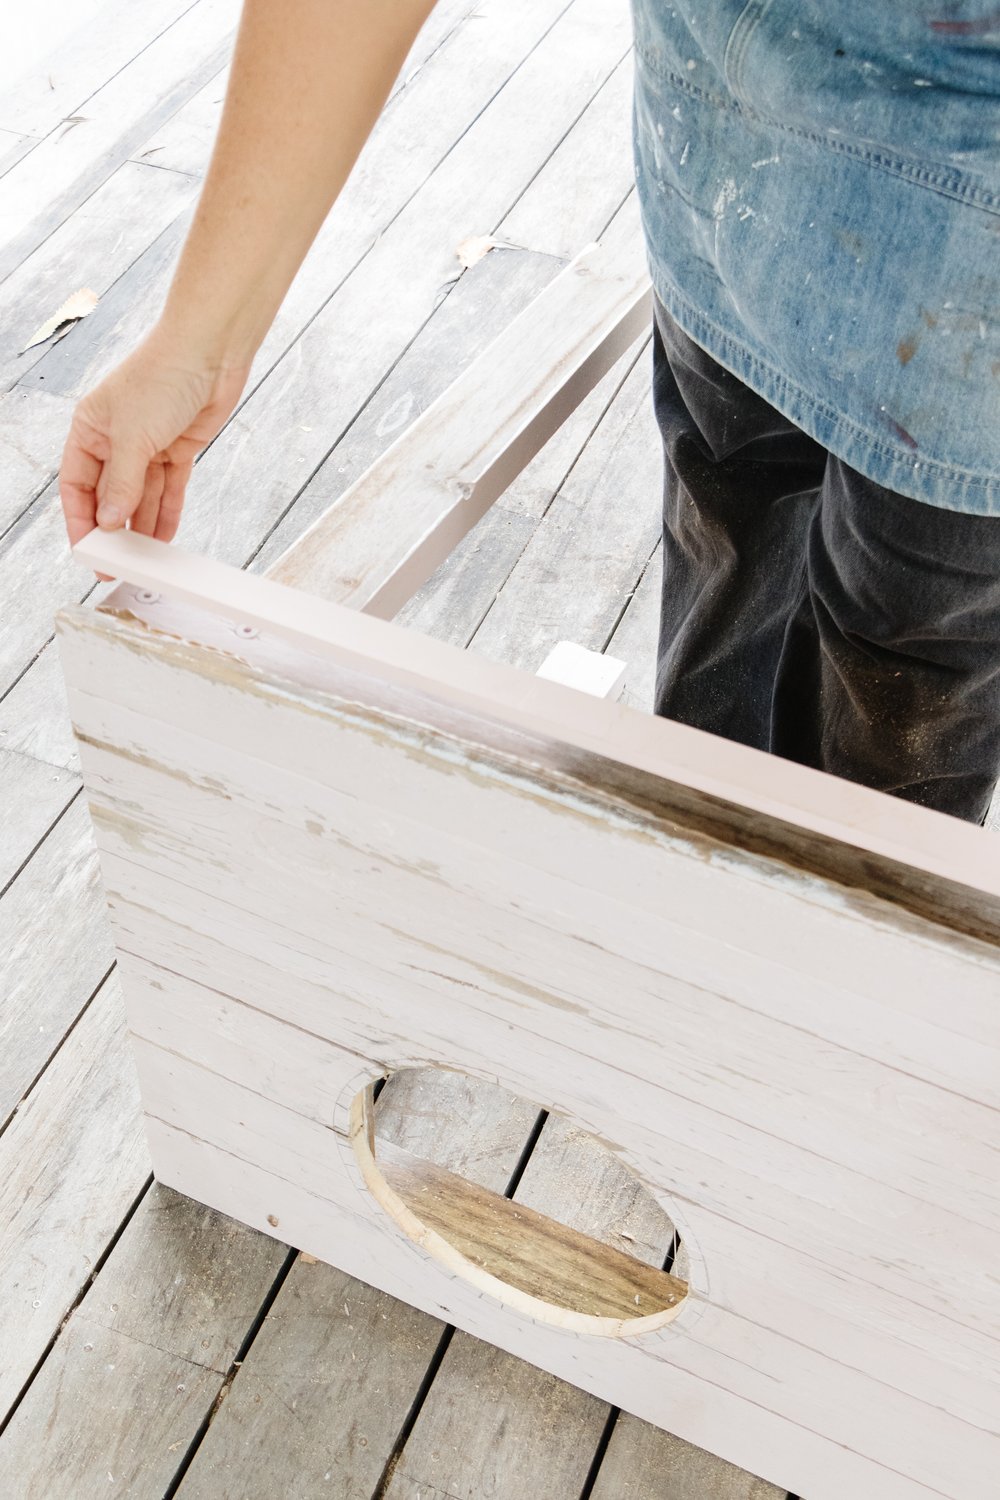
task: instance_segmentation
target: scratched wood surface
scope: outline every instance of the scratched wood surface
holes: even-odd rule
[[[5,1496],[73,1500],[89,1494],[238,1496],[325,1495],[401,1494],[447,1469],[449,1494],[540,1495],[587,1494],[608,1463],[649,1500],[669,1500],[678,1474],[707,1497],[758,1497],[759,1482],[627,1417],[477,1341],[157,1185],[151,1185],[95,856],[50,622],[57,606],[104,593],[64,555],[54,476],[73,401],[123,354],[156,312],[204,170],[219,109],[236,6],[196,0],[116,0],[0,102],[0,583],[6,604],[0,620],[0,941],[4,954],[0,1042],[0,1242],[5,1315],[0,1333],[0,1461]],[[322,230],[257,362],[242,418],[198,467],[187,524],[188,541],[259,569],[274,559],[585,243],[601,235],[629,192],[627,19],[624,4],[439,0],[343,200]],[[402,1076],[379,1104],[386,1135],[502,1192],[538,1189],[541,1208],[563,1191],[565,1217],[593,1234],[639,1234],[634,1189],[581,1166],[571,1178],[562,1152],[542,1171],[556,1122],[540,1127],[537,1107],[488,1088]],[[627,417],[617,402],[639,347],[601,385],[409,610],[417,626],[468,645],[516,569],[538,525],[595,436],[606,457]],[[98,310],[58,342],[19,352],[36,326],[79,284],[99,292]],[[652,614],[637,612],[646,585],[617,624],[638,650],[629,693],[642,690]],[[478,232],[511,243],[460,276],[454,245]],[[292,444],[297,478],[275,467],[271,456]],[[504,632],[511,653],[531,654],[513,624]],[[235,492],[254,498],[245,511],[222,505]],[[564,634],[573,635],[574,599],[568,596]],[[640,579],[621,575],[623,605]],[[600,464],[588,490],[599,501]]]

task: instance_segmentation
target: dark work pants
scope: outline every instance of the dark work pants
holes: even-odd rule
[[[885,490],[831,455],[701,350],[657,303],[654,336],[654,405],[665,453],[663,590],[655,707],[659,714],[978,823],[984,821],[1000,770],[1000,519],[942,510]]]

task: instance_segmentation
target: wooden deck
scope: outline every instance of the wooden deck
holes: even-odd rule
[[[4,1500],[90,1500],[90,1496],[467,1500],[786,1500],[776,1489],[523,1364],[151,1182],[88,821],[51,632],[56,608],[101,593],[67,555],[54,475],[74,400],[125,352],[159,306],[209,152],[238,5],[232,0],[122,0],[0,105],[0,771],[0,932],[4,978],[0,1025],[0,1485]],[[321,233],[262,348],[242,406],[196,467],[182,537],[190,546],[252,569],[266,566],[581,248],[635,208],[630,199],[628,13],[622,0],[439,0],[356,173]],[[649,403],[649,349],[643,342],[626,356],[402,615],[414,627],[530,670],[561,637],[626,658],[631,702],[649,705],[658,589],[659,451]],[[380,1096],[380,1131],[454,1170],[659,1266],[671,1252],[670,1228],[613,1161],[540,1106],[451,1079],[401,1075]],[[98,309],[61,340],[18,353],[36,327],[79,285],[99,293]],[[455,248],[472,234],[504,243],[463,272]]]

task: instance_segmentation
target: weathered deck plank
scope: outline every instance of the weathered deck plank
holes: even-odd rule
[[[182,1500],[269,1497],[297,1480],[296,1497],[369,1495],[389,1463],[381,1496],[480,1495],[496,1475],[497,1495],[573,1496],[590,1465],[607,1408],[474,1341],[454,1338],[400,1458],[399,1432],[440,1339],[439,1324],[322,1266],[297,1260],[231,1385],[232,1364],[281,1262],[281,1247],[157,1188],[147,1195],[46,1359],[0,1444],[18,1463],[14,1499],[74,1500],[91,1491],[159,1500],[222,1388],[228,1392],[181,1486]],[[467,4],[437,10],[445,51],[430,47],[412,64],[428,73],[394,101],[360,173],[322,234],[264,349],[257,402],[273,442],[288,381],[287,421],[322,435],[300,443],[302,475],[346,425],[347,430],[256,561],[262,567],[418,408],[428,382],[447,380],[446,351],[475,354],[456,326],[496,295],[493,314],[505,323],[550,256],[563,258],[606,222],[629,164],[607,147],[628,83],[605,41],[605,81],[534,180],[497,222],[483,219],[462,167],[421,197],[487,94],[492,58],[510,74],[538,7],[502,7],[451,35]],[[28,1320],[21,1300],[0,1339],[0,1371],[10,1349],[20,1361],[3,1392],[18,1388],[109,1244],[145,1173],[141,1148],[129,1134],[131,1063],[116,1036],[106,985],[0,1140],[0,1245],[26,1230],[51,1281]],[[132,260],[96,216],[143,167],[127,160],[36,253],[53,295],[78,246],[122,256],[98,314],[40,359],[0,419],[39,433],[10,463],[17,518],[43,489],[75,395],[126,349],[163,285],[184,226],[182,170],[200,171],[222,77],[218,72],[160,129],[128,148],[139,163],[160,163],[177,182],[136,206]],[[597,451],[625,415],[625,392],[606,414],[590,461],[584,447],[623,372],[614,372],[408,611],[410,623],[465,643],[499,600],[480,644],[533,661],[543,645],[518,646],[540,599],[551,597],[553,566],[567,624],[543,629],[575,636],[570,528],[606,490]],[[0,911],[0,936],[16,934],[12,1048],[0,1067],[0,1105],[18,1095],[89,996],[104,940],[84,878],[83,838],[69,811],[11,888]],[[0,688],[19,678],[0,706],[0,745],[25,754],[0,759],[11,858],[23,860],[46,816],[56,816],[78,783],[25,768],[30,755],[61,769],[75,766],[53,647],[40,647],[53,606],[90,582],[61,567],[62,538],[49,486],[50,521],[8,539],[13,552],[0,580],[17,594],[5,617],[23,612],[28,628],[9,648]],[[592,1493],[597,1500],[774,1500],[775,1490],[625,1416],[615,1426]],[[603,611],[586,629],[633,665],[627,701],[650,697],[659,558],[644,564],[637,538],[651,534],[648,516],[604,578]],[[398,1090],[396,1131],[425,1150],[441,1128],[441,1154],[477,1180],[516,1159],[532,1122],[477,1101],[427,1124]],[[57,76],[56,101],[31,95],[13,131],[47,132],[76,107],[64,89],[99,89],[150,37],[155,16],[170,26],[187,4],[130,0],[69,83]],[[251,479],[260,450],[243,442],[235,425],[206,469],[192,515],[199,545],[219,552],[222,500]],[[408,256],[435,267],[373,362],[335,362],[386,288],[409,276]],[[554,1148],[560,1122],[549,1120],[520,1187],[550,1213],[560,1185],[576,1193],[568,1211],[582,1213],[586,1182]],[[451,272],[452,240],[491,229],[530,252],[494,252],[428,320],[440,279]],[[274,475],[275,494],[231,536],[243,560],[256,550],[292,492]],[[270,369],[327,300],[345,291],[345,313],[330,311],[315,345]],[[430,219],[448,188],[473,208],[464,230],[442,216],[438,245]],[[45,995],[44,1033],[27,1034],[31,994],[54,963],[62,980]],[[338,286],[391,223],[391,249],[353,285]],[[398,157],[403,128],[428,172],[411,210],[403,207],[418,170]],[[346,395],[334,409],[317,400],[318,387],[345,376]],[[7,789],[49,787],[24,816]],[[582,548],[589,565],[602,564],[598,516]],[[30,1445],[43,1421],[53,1420],[43,1469]],[[537,522],[562,486],[568,495],[532,547]],[[492,129],[524,130],[514,107],[493,114]],[[34,1176],[36,1218],[14,1198]],[[6,290],[13,341],[25,310]],[[657,495],[636,456],[630,484]],[[619,452],[613,472],[623,484],[633,458]],[[529,172],[547,147],[535,143],[523,153]],[[543,1454],[538,1429],[561,1417]],[[617,625],[609,606],[635,595]],[[387,1133],[392,1116],[390,1088],[382,1111]],[[558,44],[548,54],[572,70]],[[526,111],[539,90],[519,95]],[[48,880],[59,881],[42,911]]]
[[[17,81],[0,98],[0,126],[40,140],[82,111],[94,93],[148,48],[186,12],[197,0],[112,0],[87,23],[60,41],[49,55]]]
[[[238,0],[198,0],[86,100],[86,111],[70,116],[0,178],[0,275],[7,275],[100,186],[135,150],[158,124],[178,110],[223,63],[239,13]]]
[[[25,379],[29,370],[45,361],[48,381],[38,387],[43,392],[59,389],[59,382],[52,382],[53,351],[62,358],[81,341],[77,333],[67,346],[64,338],[54,346],[43,343],[21,352],[31,335],[77,288],[88,287],[103,298],[135,261],[140,250],[157,237],[193,201],[198,185],[192,177],[129,161],[110,176],[75,214],[66,220],[0,284],[0,384],[6,386]]]
[[[422,1493],[474,1500],[487,1493],[499,1500],[516,1500],[527,1492],[539,1500],[559,1500],[582,1493],[609,1416],[607,1404],[463,1333],[455,1334],[385,1492],[387,1500],[416,1500]],[[653,1265],[661,1265],[673,1238],[673,1227],[624,1167],[578,1130],[550,1114],[526,1166],[513,1199]]]
[[[79,777],[71,772],[36,762],[33,758],[9,749],[0,749],[0,785],[3,789],[3,812],[0,824],[0,891],[6,888],[80,786]]]
[[[4,1315],[0,1323],[0,1422],[6,1415],[114,1238],[149,1177],[148,1154],[142,1132],[134,1067],[126,1043],[120,995],[113,976],[104,985],[0,1137],[0,1264],[4,1269]]]
[[[3,955],[3,997],[0,1009],[0,1127],[8,1119],[107,974],[114,958],[89,815],[83,797],[76,797],[0,901],[0,951]]]
[[[440,287],[455,272],[454,250],[465,236],[497,225],[534,175],[539,162],[555,147],[611,68],[609,60],[626,41],[627,18],[600,0],[576,0],[545,34],[338,291],[297,340],[293,357],[245,405],[204,456],[193,476],[184,533],[187,544],[239,563],[246,555],[224,519],[235,472],[253,477],[242,498],[247,532],[263,536],[274,526],[326,458],[362,404],[431,315]],[[533,0],[531,12],[539,29],[551,11],[551,1]],[[330,379],[331,356],[335,362],[337,380]]]
[[[604,650],[655,544],[660,525],[659,460],[649,393],[648,347],[635,352],[632,369],[621,390],[535,530],[526,549],[473,638],[471,648],[487,657],[535,671],[558,640],[569,636],[587,649]]]
[[[627,1415],[618,1418],[589,1500],[785,1500],[785,1494],[766,1481],[757,1478],[669,1434]]]
[[[213,1500],[222,1491],[240,1495],[241,1500],[267,1500],[293,1478],[297,1499],[355,1500],[374,1491],[393,1453],[423,1379],[435,1361],[444,1325],[322,1264],[310,1264],[299,1257],[243,1363],[223,1408],[214,1419],[177,1493],[185,1500]],[[508,1183],[538,1110],[492,1087],[473,1089],[458,1075],[439,1075],[437,1088],[428,1085],[420,1074],[404,1073],[389,1081],[378,1102],[378,1121],[384,1136],[402,1145],[415,1142],[433,1159],[498,1192]],[[288,1475],[282,1482],[258,1457],[273,1446],[287,1455]],[[287,1437],[289,1409],[297,1416],[296,1438],[290,1451]]]
[[[2,1438],[5,1500],[76,1500],[100,1494],[139,1500],[160,1500],[202,1423],[233,1372],[233,1365],[286,1256],[283,1246],[156,1184],[145,1195],[100,1273],[69,1320]]]

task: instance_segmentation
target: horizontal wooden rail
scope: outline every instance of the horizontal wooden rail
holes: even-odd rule
[[[163,606],[143,603],[143,589],[170,600],[173,634],[238,653],[251,662],[282,640],[310,656],[385,684],[387,694],[416,692],[466,715],[480,715],[547,742],[576,748],[575,774],[593,777],[610,792],[660,806],[665,817],[702,827],[712,835],[822,873],[844,885],[869,890],[964,931],[995,940],[1000,933],[1000,864],[991,835],[959,820],[712,735],[567,688],[255,575],[129,531],[103,532],[96,528],[73,549],[83,563],[138,587],[113,594],[115,608],[162,629]],[[62,631],[87,629],[89,612],[76,609],[61,613]],[[219,617],[253,638],[235,639],[229,626],[218,632]]]
[[[650,289],[641,237],[628,215],[603,244],[587,249],[564,270],[340,498],[268,570],[269,577],[294,587],[389,619],[442,562],[620,356],[651,326]]]

